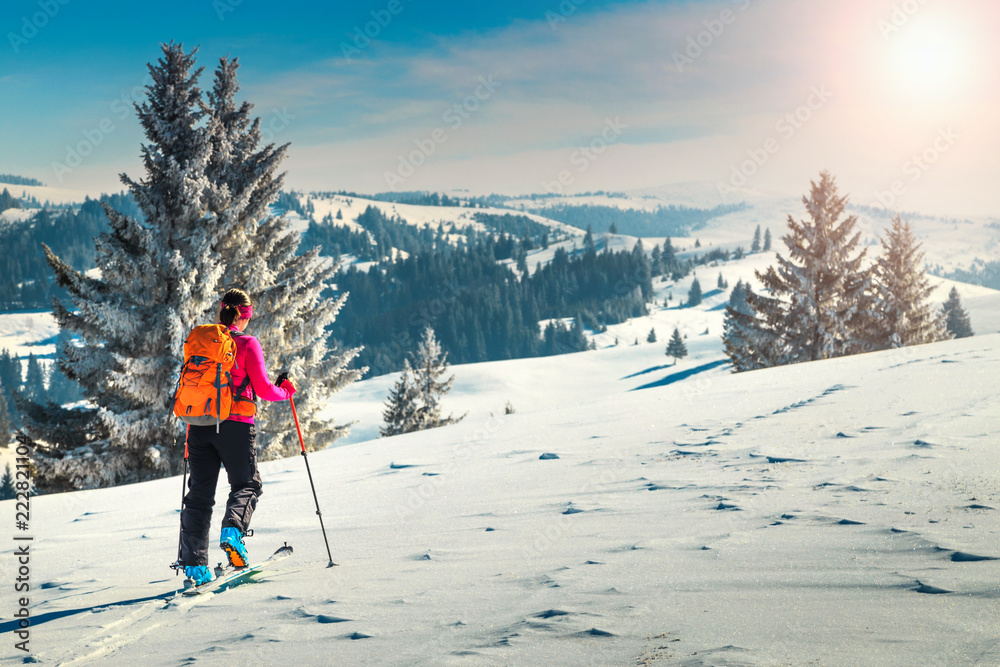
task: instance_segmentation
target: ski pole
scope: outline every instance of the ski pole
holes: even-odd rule
[[[307,454],[294,402],[291,397],[289,399],[291,406],[301,448],[301,453],[304,459],[316,507],[316,513],[319,519],[329,559],[328,568],[338,565],[333,561],[318,501],[318,498],[308,462]]]
[[[188,471],[188,441],[190,425],[187,425],[185,440],[184,465],[184,472],[182,478],[182,487],[181,510],[183,513],[184,505],[184,500],[186,493],[186,479]],[[183,520],[181,517],[181,523],[179,531],[178,554],[176,563],[180,566],[182,555]],[[180,574],[180,569],[178,566],[175,570],[176,574]]]

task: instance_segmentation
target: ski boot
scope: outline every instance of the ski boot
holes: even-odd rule
[[[243,540],[244,534],[234,527],[224,527],[221,532],[220,547],[226,552],[230,564],[235,568],[243,568],[249,565],[248,555]]]
[[[207,566],[186,566],[185,569],[186,578],[184,583],[186,588],[199,586],[210,582],[213,578],[211,569]]]

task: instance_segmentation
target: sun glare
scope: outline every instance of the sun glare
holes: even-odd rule
[[[927,95],[940,95],[956,92],[967,80],[972,63],[969,62],[958,26],[941,21],[922,20],[918,17],[913,19],[910,24],[901,26],[897,32],[888,36],[888,54],[890,59],[891,75],[899,84],[912,92]]]

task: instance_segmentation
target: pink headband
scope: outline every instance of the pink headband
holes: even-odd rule
[[[253,305],[248,306],[229,304],[223,303],[220,304],[220,311],[228,306],[236,307],[240,319],[251,319],[253,315]]]

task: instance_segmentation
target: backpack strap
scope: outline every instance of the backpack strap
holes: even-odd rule
[[[233,394],[234,401],[245,400],[255,401],[255,399],[247,398],[242,397],[244,392],[250,384],[250,378],[248,373]],[[246,336],[249,334],[234,330],[230,330],[229,333],[234,339],[238,337]]]
[[[248,374],[240,384],[237,389],[233,394],[234,400],[255,400],[253,399],[243,399],[243,393],[250,384],[250,378]]]

